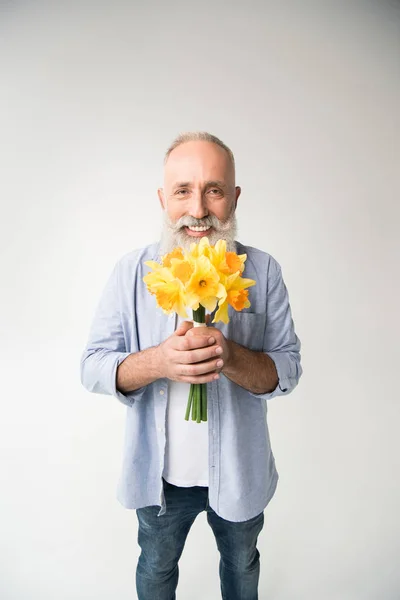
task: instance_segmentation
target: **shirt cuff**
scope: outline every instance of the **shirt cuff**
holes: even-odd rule
[[[141,399],[145,391],[147,386],[143,386],[134,390],[134,391],[123,393],[117,389],[116,384],[117,368],[131,353],[127,352],[123,353],[113,353],[117,355],[114,364],[112,368],[111,389],[111,394],[124,404],[131,407],[133,403]]]
[[[87,353],[81,362],[81,382],[88,391],[101,394],[112,395],[124,404],[130,407],[136,401],[140,400],[145,391],[147,386],[143,386],[131,392],[123,393],[117,389],[116,384],[117,367],[131,354],[130,352],[104,351],[104,349],[99,349],[96,351]]]
[[[278,376],[278,382],[276,387],[272,391],[264,393],[258,393],[248,392],[253,396],[257,398],[262,398],[267,400],[280,395],[286,395],[290,393],[298,383],[297,379],[287,375],[291,365],[290,360],[285,353],[279,352],[263,352],[266,354],[274,361]]]

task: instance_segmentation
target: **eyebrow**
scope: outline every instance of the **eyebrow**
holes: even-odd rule
[[[215,186],[223,188],[227,188],[223,181],[217,180],[210,180],[205,182],[205,187]],[[192,186],[191,182],[178,182],[173,186],[173,190],[176,190],[177,188],[184,187],[192,187]]]

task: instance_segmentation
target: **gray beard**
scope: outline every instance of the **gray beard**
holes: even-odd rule
[[[213,226],[212,231],[207,235],[210,245],[215,245],[219,239],[226,239],[226,250],[232,252],[237,252],[235,238],[237,234],[237,221],[235,211],[233,211],[228,219],[224,222],[220,221],[215,215],[210,215],[200,220],[187,216],[181,218],[175,223],[173,223],[164,209],[164,214],[163,225],[160,240],[159,255],[161,256],[170,252],[178,245],[189,252],[191,243],[197,243],[202,239],[188,235],[183,227],[184,225],[193,226],[198,225]]]

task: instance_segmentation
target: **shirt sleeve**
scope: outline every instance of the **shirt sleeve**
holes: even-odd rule
[[[127,351],[121,317],[119,298],[119,289],[118,280],[119,262],[117,262],[104,288],[93,318],[90,329],[87,344],[81,356],[80,365],[81,384],[90,392],[112,395],[127,406],[131,406],[133,402],[140,399],[146,389],[146,385],[128,393],[121,393],[116,386],[117,367],[132,353]]]
[[[275,259],[272,259],[268,281],[267,306],[266,325],[263,344],[263,351],[274,361],[278,376],[278,383],[275,389],[270,392],[257,394],[250,392],[253,396],[267,400],[279,395],[287,395],[296,387],[303,372],[301,365],[301,343],[295,332],[289,300],[288,292],[282,276],[281,268]]]

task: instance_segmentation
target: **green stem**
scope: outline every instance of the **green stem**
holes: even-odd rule
[[[197,412],[196,414],[197,418],[195,422],[200,423],[202,419],[201,405],[202,397],[202,392],[201,385],[203,384],[195,384],[197,389]]]
[[[193,398],[193,387],[191,384],[190,389],[189,396],[187,404],[186,412],[185,416],[185,420],[189,421],[190,411],[191,407]]]
[[[201,384],[202,388],[202,407],[201,411],[202,417],[202,421],[207,421],[207,385],[208,384],[205,383]]]
[[[193,387],[193,394],[192,413],[192,420],[195,421],[197,417],[197,395],[196,384],[191,384],[191,387]]]
[[[200,304],[199,303],[199,308],[196,310],[194,310],[192,311],[193,315],[193,320],[196,322],[205,324],[205,311],[206,311],[205,307]]]

